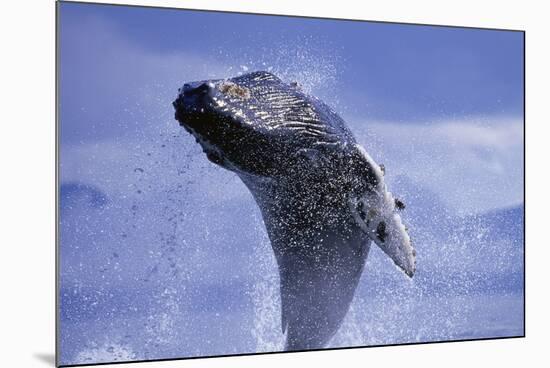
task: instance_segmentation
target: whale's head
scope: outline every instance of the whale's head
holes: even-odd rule
[[[286,83],[271,73],[265,72],[255,72],[229,79],[209,80],[186,83],[179,91],[178,97],[173,103],[176,118],[184,128],[194,136],[203,149],[210,161],[236,172],[266,177],[273,177],[289,175],[293,172],[299,172],[302,166],[324,155],[335,145],[339,145],[353,139],[342,120],[319,100],[304,93],[296,83]]]

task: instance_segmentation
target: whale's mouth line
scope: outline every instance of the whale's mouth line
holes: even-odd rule
[[[192,126],[191,124],[187,123],[187,119],[183,118],[180,122],[180,126],[181,126],[191,135],[195,138],[196,143],[198,143],[209,160],[214,163],[223,166],[226,161],[224,157],[223,152],[211,141],[203,135],[198,133]]]
[[[199,133],[189,124],[188,124],[186,119],[183,119],[178,122],[184,129],[195,138],[195,140],[201,147],[208,160],[214,163],[232,171],[241,177],[248,179],[248,182],[265,182],[267,177],[248,172],[235,165],[229,160],[225,156],[222,150],[204,136]]]

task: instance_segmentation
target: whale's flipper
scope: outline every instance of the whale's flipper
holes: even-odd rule
[[[397,211],[402,209],[406,206],[388,191],[384,182],[384,168],[377,165],[374,161],[362,147],[357,145],[357,149],[362,157],[362,161],[371,178],[372,187],[361,195],[350,199],[350,209],[355,220],[358,225],[393,261],[396,265],[404,271],[407,276],[412,277],[415,271],[415,261],[416,253],[406,230]]]

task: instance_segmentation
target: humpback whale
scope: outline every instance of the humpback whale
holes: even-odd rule
[[[317,98],[304,92],[297,83],[286,83],[272,73],[259,71],[227,79],[198,81],[184,84],[173,103],[176,119],[197,141],[210,161],[237,174],[251,192],[260,209],[277,263],[280,277],[281,315],[282,332],[286,337],[285,350],[303,350],[323,348],[337,331],[350,306],[372,242],[382,249],[407,276],[412,277],[415,271],[415,251],[398,212],[406,206],[388,191],[384,179],[385,167],[377,164],[355,139],[343,120],[327,105]]]

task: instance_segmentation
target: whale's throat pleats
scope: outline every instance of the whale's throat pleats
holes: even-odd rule
[[[305,195],[288,188],[267,188],[263,185],[261,190],[249,185],[262,213],[264,221],[279,268],[280,280],[282,332],[286,334],[286,350],[299,350],[320,348],[326,345],[339,328],[350,306],[368,254],[370,241],[354,222],[347,209],[346,204],[330,206],[319,202],[322,198]]]
[[[348,310],[363,269],[368,251],[367,241],[362,240],[363,246],[358,246],[361,241],[352,239],[344,239],[337,235],[326,235],[311,239],[304,239],[294,248],[276,251],[281,281],[281,316],[282,330],[286,335],[286,350],[300,350],[324,347],[339,328]],[[285,240],[275,238],[272,244],[274,249],[284,247]],[[308,249],[316,247],[315,254]]]

